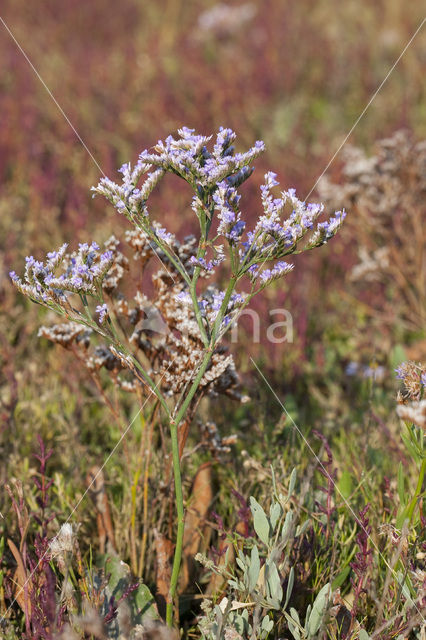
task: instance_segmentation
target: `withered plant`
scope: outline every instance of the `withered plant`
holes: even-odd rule
[[[426,141],[416,142],[407,131],[401,130],[388,139],[381,140],[374,155],[368,156],[361,148],[347,147],[343,152],[345,158],[343,168],[342,184],[335,184],[325,177],[320,181],[318,188],[321,198],[331,206],[350,208],[352,214],[348,228],[351,227],[351,242],[355,241],[360,261],[352,268],[351,279],[361,291],[374,286],[385,287],[387,293],[381,311],[385,319],[398,317],[408,330],[423,333],[426,325],[426,235],[424,231],[425,221],[426,169]]]

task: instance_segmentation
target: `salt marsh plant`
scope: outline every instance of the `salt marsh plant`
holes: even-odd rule
[[[181,562],[184,527],[184,507],[180,463],[188,425],[202,394],[220,391],[232,392],[236,379],[232,358],[223,351],[221,340],[253,297],[274,281],[293,270],[294,265],[286,261],[288,257],[323,245],[337,233],[345,217],[343,210],[323,221],[317,221],[323,212],[323,205],[306,203],[298,199],[294,189],[283,190],[278,198],[274,191],[278,184],[275,173],[269,171],[261,188],[261,213],[252,229],[248,229],[240,209],[239,187],[249,178],[253,170],[251,163],[265,150],[264,142],[258,141],[246,153],[235,152],[235,132],[222,127],[211,145],[212,136],[196,135],[193,129],[181,128],[176,138],[171,136],[141,153],[134,167],[128,163],[121,167],[121,185],[104,176],[93,191],[106,197],[133,227],[125,239],[135,248],[142,267],[151,259],[159,259],[163,265],[154,278],[156,292],[151,302],[142,291],[140,282],[132,298],[125,297],[122,288],[128,265],[116,239],[111,237],[102,250],[96,242],[80,244],[77,250],[69,252],[66,244],[48,254],[44,263],[28,256],[23,279],[11,272],[12,283],[25,295],[61,315],[71,324],[50,330],[55,341],[88,341],[90,333],[97,334],[104,342],[88,365],[104,367],[124,376],[119,384],[130,390],[138,388],[149,398],[155,396],[170,426],[177,518],[176,542],[166,615],[168,625],[173,623],[173,608]],[[148,197],[168,172],[188,182],[193,191],[191,208],[199,224],[198,234],[180,241],[154,219],[148,209]],[[168,327],[166,333],[158,337],[145,322],[150,304],[156,309]],[[209,283],[220,268],[224,288]]]

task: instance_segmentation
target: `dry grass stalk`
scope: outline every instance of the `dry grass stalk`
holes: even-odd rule
[[[16,587],[13,596],[28,619],[31,619],[31,603],[29,595],[29,592],[31,588],[31,582],[27,582],[27,574],[21,554],[12,540],[8,538],[7,543],[12,554],[17,564],[13,579],[13,582]]]
[[[155,563],[156,575],[156,588],[157,586],[156,600],[159,612],[162,617],[165,617],[166,605],[168,595],[171,576],[171,560],[173,555],[174,547],[172,542],[156,529],[154,531],[154,538],[156,557]]]
[[[384,315],[394,324],[396,313],[410,330],[423,332],[426,320],[426,237],[424,231],[425,215],[424,200],[426,192],[426,141],[415,142],[407,131],[399,131],[390,138],[380,141],[377,146],[377,153],[369,158],[360,148],[346,147],[343,170],[344,184],[334,184],[326,177],[322,178],[318,186],[321,198],[331,204],[344,207],[351,211],[346,229],[351,235],[351,243],[357,247],[360,261],[352,271],[352,280],[365,290],[365,284],[375,282],[387,287],[391,292],[383,306]]]

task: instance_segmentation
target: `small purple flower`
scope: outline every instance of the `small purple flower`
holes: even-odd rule
[[[346,216],[346,211],[339,211],[335,212],[335,216],[330,218],[329,220],[318,224],[318,228],[323,234],[325,242],[326,241],[332,238],[338,230]]]
[[[125,163],[117,170],[124,175],[128,174],[130,171],[130,162],[126,163]]]
[[[272,269],[264,269],[260,274],[260,280],[262,284],[267,284],[272,281],[288,273],[294,269],[294,265],[286,262],[277,262]]]
[[[262,283],[265,283],[269,281],[272,277],[272,273],[271,269],[264,269],[260,275],[260,279]]]
[[[215,311],[219,311],[221,307],[225,294],[224,292],[220,292],[218,293],[213,295],[213,300],[211,306],[212,310]]]
[[[79,288],[83,286],[83,280],[80,276],[74,275],[70,278],[70,282],[73,287]]]
[[[265,184],[261,186],[261,192],[268,191],[279,184],[280,183],[276,180],[277,174],[271,171],[270,171],[265,174],[264,179],[265,177]]]
[[[230,241],[230,242],[234,243],[238,242],[239,239],[244,231],[246,224],[244,221],[240,220],[236,222],[236,223],[226,235],[226,236]]]
[[[93,276],[88,266],[84,264],[83,265],[79,265],[76,270],[79,275],[83,277],[87,277],[89,280],[93,280]]]
[[[420,377],[421,383],[424,388],[426,388],[426,372],[423,372]]]
[[[15,282],[19,281],[19,277],[16,273],[15,271],[10,271],[9,274],[10,277],[13,282]]]
[[[245,300],[245,296],[240,294],[241,293],[236,293],[231,295],[230,302],[231,302],[233,307],[235,307],[242,304]]]
[[[205,311],[207,306],[207,304],[205,300],[202,300],[198,301],[198,306],[201,311]]]
[[[108,314],[108,308],[106,304],[105,303],[97,306],[95,310],[99,315],[99,322],[102,324],[105,320]]]
[[[257,264],[253,264],[247,269],[247,273],[252,283],[255,283],[257,278],[259,274],[259,267]]]
[[[355,376],[359,369],[359,364],[356,362],[352,361],[347,364],[345,371],[346,375],[351,376]]]
[[[174,238],[173,234],[166,231],[167,230],[161,227],[162,226],[157,226],[155,230],[156,231],[156,235],[165,243],[171,245],[174,239]]]
[[[192,265],[197,266],[205,270],[206,271],[211,272],[216,265],[219,264],[220,260],[211,260],[207,262],[206,261],[205,259],[201,257],[199,258],[192,256],[189,261]]]
[[[403,363],[396,368],[395,367],[396,379],[403,380],[404,380],[405,375],[406,371],[406,363]]]
[[[385,368],[382,366],[365,366],[363,369],[362,374],[364,378],[369,378],[374,380],[375,381],[379,381],[383,379],[385,374]]]

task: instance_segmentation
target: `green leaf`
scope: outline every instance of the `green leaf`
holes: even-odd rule
[[[401,505],[406,505],[405,494],[404,471],[403,467],[402,462],[400,462],[398,467],[397,484],[397,488],[400,501]]]
[[[103,563],[105,574],[110,576],[106,590],[106,595],[108,599],[114,595],[115,601],[119,600],[126,590],[133,582],[129,566],[125,563],[116,555],[112,554],[104,557]],[[147,614],[151,619],[155,619],[159,617],[154,598],[149,589],[145,584],[139,584],[139,586],[124,599],[130,610],[131,617],[133,625],[140,624]]]
[[[284,521],[282,529],[281,536],[283,542],[287,543],[288,540],[291,534],[291,530],[293,519],[293,513],[290,509],[286,515],[285,521]]]
[[[285,611],[285,615],[287,619],[288,627],[290,631],[295,639],[296,640],[301,640],[301,638],[298,625],[297,627],[292,620],[297,620],[297,622],[300,626],[300,622],[296,610],[290,608],[291,618]]]
[[[290,614],[294,621],[295,620],[299,626],[300,624],[300,619],[297,610],[296,611],[293,607],[291,608],[290,609]]]
[[[259,575],[260,569],[260,561],[257,546],[254,546],[251,551],[251,555],[250,564],[248,572],[248,591],[251,593],[255,589]]]
[[[395,523],[395,528],[399,530],[401,530],[404,524],[404,523],[408,518],[409,511],[410,505],[405,505],[407,506],[402,506],[398,511],[398,512]]]
[[[346,566],[336,577],[333,581],[331,587],[332,591],[334,591],[342,585],[345,581],[349,574],[351,570],[351,566]]]
[[[272,629],[274,624],[272,619],[267,615],[263,618],[261,625],[261,629],[267,633],[269,633]]]
[[[140,584],[136,590],[127,599],[132,609],[135,609],[133,619],[134,624],[141,624],[144,617],[147,616],[151,619],[159,618],[158,613],[154,598],[146,584]]]
[[[267,587],[269,591],[269,598],[267,598],[268,601],[274,609],[279,609],[283,597],[283,593],[281,585],[280,577],[276,566],[274,562],[269,563],[267,562],[265,566],[265,574]]]
[[[270,520],[271,526],[273,531],[275,531],[276,525],[278,521],[278,520],[282,514],[282,510],[281,505],[277,502],[275,502],[271,504],[270,511]]]
[[[274,469],[272,464],[270,464],[271,471],[271,475],[273,488],[274,495],[277,496],[277,489],[275,475]]]
[[[418,448],[414,442],[412,440],[408,434],[403,432],[402,434],[401,432],[401,439],[403,440],[404,444],[412,457],[417,463],[420,461],[420,453]]]
[[[305,618],[305,629],[304,627],[305,636],[309,635],[308,634],[308,628],[309,620],[312,608],[313,607],[309,604],[306,611]]]
[[[284,602],[283,610],[285,610],[289,602],[292,592],[294,584],[294,567],[292,566],[289,573],[287,586],[285,604]]]
[[[288,497],[289,499],[292,495],[294,491],[295,486],[297,477],[297,472],[296,468],[293,468],[290,477],[288,492]]]
[[[311,521],[308,519],[301,524],[303,525],[298,525],[296,528],[295,536],[296,538],[301,536],[308,529],[311,524]]]
[[[264,544],[268,545],[271,531],[270,523],[263,509],[256,500],[252,497],[250,497],[250,506],[252,513],[253,517],[254,527],[256,533]]]
[[[347,471],[343,471],[337,486],[340,493],[346,501],[350,497],[353,491],[353,482],[351,474]]]
[[[391,366],[394,370],[403,362],[407,359],[406,351],[402,345],[398,344],[392,349],[390,358]]]
[[[412,586],[410,582],[409,576],[405,575],[405,577],[401,571],[397,571],[397,579],[400,587],[409,607],[412,607],[414,603],[411,596],[413,591]],[[411,585],[411,590],[410,588]]]
[[[130,577],[130,567],[125,563],[116,555],[111,555],[105,556],[104,566],[105,574],[109,576],[108,587],[116,598],[116,592],[121,596]]]
[[[329,598],[330,592],[330,585],[328,582],[321,590],[316,598],[312,607],[312,611],[310,614],[307,626],[308,635],[312,637],[317,633],[320,627],[325,613]]]
[[[358,633],[358,636],[359,640],[371,640],[369,635],[364,629],[360,629]]]

